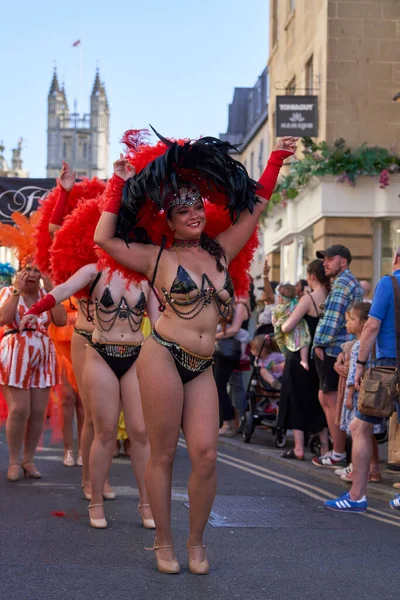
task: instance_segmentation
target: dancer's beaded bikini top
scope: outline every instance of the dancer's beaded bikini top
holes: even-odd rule
[[[102,295],[100,300],[96,299],[94,301],[96,317],[102,331],[109,332],[112,328],[118,319],[127,319],[131,331],[135,333],[140,329],[146,306],[146,298],[142,289],[138,302],[131,308],[123,295],[115,308],[111,308],[115,304],[111,293],[109,284],[107,284]],[[101,276],[101,272],[99,272],[92,284],[90,290],[90,297],[91,295]]]
[[[177,255],[178,263],[177,274],[169,291],[162,287],[161,288],[165,301],[179,318],[189,320],[195,318],[205,307],[210,306],[214,298],[218,314],[226,319],[232,310],[232,300],[234,296],[234,290],[231,278],[228,269],[224,266],[225,279],[223,287],[218,291],[215,286],[206,273],[202,273],[202,279],[201,288],[198,287],[186,269],[180,264],[179,257],[176,246],[181,244],[174,244],[174,248]],[[166,307],[160,298],[154,284],[156,277],[161,254],[164,248],[161,246],[157,259],[152,280],[150,284],[159,302],[159,309],[162,313]],[[186,300],[182,300],[172,297],[172,295],[184,295]],[[225,291],[228,293],[228,298],[224,300],[220,294]],[[198,291],[196,295],[190,297],[190,292]],[[186,307],[188,310],[180,310],[180,307]]]

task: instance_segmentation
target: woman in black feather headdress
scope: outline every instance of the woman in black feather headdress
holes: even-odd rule
[[[106,190],[107,204],[96,229],[95,242],[122,265],[145,275],[158,295],[161,315],[154,330],[144,344],[138,363],[138,373],[144,415],[150,441],[151,454],[146,473],[146,484],[157,529],[154,546],[159,572],[177,573],[180,569],[174,553],[170,524],[172,468],[181,426],[185,436],[192,467],[189,483],[190,517],[190,532],[188,541],[189,569],[194,574],[208,574],[209,566],[202,537],[216,493],[216,456],[219,420],[218,397],[212,370],[215,335],[219,319],[229,314],[234,293],[227,267],[249,240],[273,190],[284,159],[295,152],[297,139],[292,137],[280,139],[259,182],[250,179],[244,167],[229,155],[230,145],[214,138],[203,138],[193,143],[171,142],[159,136],[166,146],[165,151],[136,174],[130,162],[122,157],[114,165],[114,174]],[[226,206],[231,218],[231,225],[214,239],[205,235],[206,221],[204,199],[208,202]],[[157,218],[162,210],[174,241],[166,250],[164,243],[158,244]],[[142,237],[144,227],[147,239]]]

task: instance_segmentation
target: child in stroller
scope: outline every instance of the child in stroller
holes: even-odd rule
[[[254,359],[253,370],[247,392],[248,402],[248,410],[246,414],[246,421],[243,433],[244,441],[248,444],[257,425],[267,426],[273,430],[275,446],[281,448],[286,444],[286,436],[284,432],[277,428],[277,423],[280,383],[284,367],[284,358],[277,345],[272,335],[257,335],[250,344],[251,353]]]

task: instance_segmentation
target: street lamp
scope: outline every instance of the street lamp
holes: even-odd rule
[[[393,101],[400,103],[400,92],[399,92],[393,97]]]

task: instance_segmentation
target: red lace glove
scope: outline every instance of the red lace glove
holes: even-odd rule
[[[115,174],[110,178],[107,186],[105,194],[106,194],[106,201],[104,211],[117,215],[119,211],[121,203],[122,196],[122,192],[125,182],[122,178]]]
[[[256,191],[256,195],[267,200],[269,200],[274,190],[279,173],[285,159],[293,154],[291,152],[284,150],[277,150],[272,152],[268,161],[267,165],[258,182],[261,187]]]
[[[53,309],[56,304],[56,300],[53,295],[50,293],[43,298],[32,306],[24,315],[30,315],[32,314],[38,316],[44,312]]]
[[[51,214],[50,223],[54,225],[61,226],[63,222],[65,216],[67,204],[68,197],[70,192],[66,191],[61,185],[59,186],[60,192],[58,198]]]

